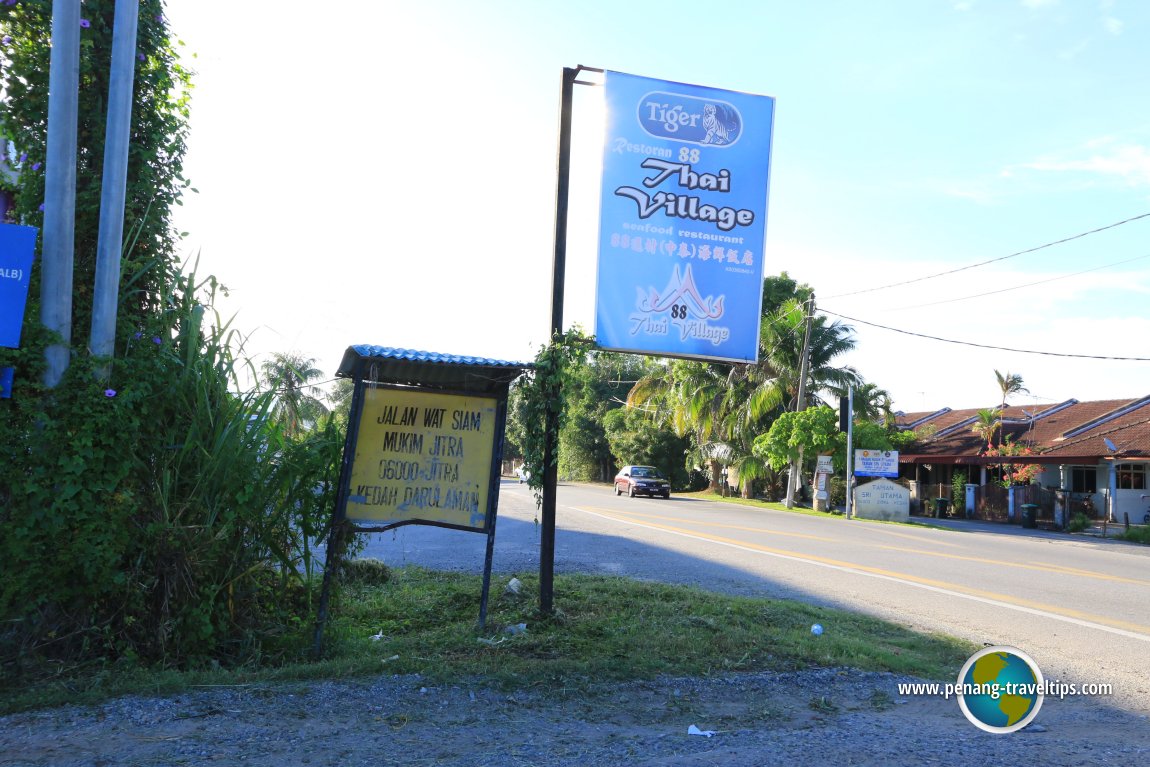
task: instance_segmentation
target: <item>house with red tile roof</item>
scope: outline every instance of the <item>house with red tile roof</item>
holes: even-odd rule
[[[1051,404],[986,408],[999,416],[1000,430],[994,434],[993,445],[1005,440],[1027,450],[1028,455],[1015,455],[1006,460],[1012,464],[1036,464],[1043,467],[1033,482],[1049,490],[1064,493],[1068,499],[1098,494],[1100,515],[1108,507],[1111,520],[1142,523],[1150,508],[1147,471],[1150,466],[1150,396],[1138,398],[1081,402],[1073,399]],[[979,409],[954,410],[947,408],[932,412],[897,413],[898,428],[915,432],[917,439],[900,452],[900,476],[915,482],[949,484],[957,471],[964,471],[971,484],[986,485],[1005,459],[987,454],[989,446],[975,429],[979,421]]]

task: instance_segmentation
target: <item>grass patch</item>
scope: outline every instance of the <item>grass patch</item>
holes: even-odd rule
[[[924,635],[867,616],[781,600],[725,596],[693,588],[610,577],[571,575],[555,577],[556,614],[543,620],[536,614],[537,579],[524,575],[519,595],[503,592],[504,579],[494,578],[486,631],[477,630],[480,577],[410,567],[391,571],[384,583],[368,577],[346,586],[328,631],[328,657],[322,661],[229,670],[160,671],[128,666],[55,675],[41,674],[35,683],[4,684],[0,691],[0,711],[93,701],[126,693],[169,693],[199,686],[263,684],[379,674],[420,674],[425,680],[445,684],[476,677],[503,688],[541,687],[559,691],[582,690],[602,681],[648,679],[662,674],[696,676],[730,672],[841,666],[909,674],[930,679],[950,679],[977,646],[951,638]],[[813,637],[809,628],[816,622],[826,627],[824,635]],[[504,628],[527,624],[526,633],[507,633]]]
[[[1122,533],[1119,537],[1124,540],[1145,544],[1150,544],[1150,526],[1132,526],[1130,529]]]

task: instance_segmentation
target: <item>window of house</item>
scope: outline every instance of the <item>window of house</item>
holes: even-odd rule
[[[1121,464],[1116,467],[1116,473],[1117,487],[1120,489],[1133,489],[1142,490],[1146,488],[1145,477],[1145,464]]]
[[[1096,467],[1090,466],[1076,466],[1072,467],[1071,478],[1071,491],[1079,493],[1092,493],[1097,492],[1097,471]]]

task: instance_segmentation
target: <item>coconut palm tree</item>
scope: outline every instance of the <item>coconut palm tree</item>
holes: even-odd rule
[[[977,420],[972,427],[972,431],[979,435],[980,439],[985,443],[987,448],[991,448],[994,435],[999,425],[999,412],[992,408],[978,410]]]
[[[859,418],[875,422],[882,422],[885,426],[894,420],[893,403],[889,392],[873,383],[865,383],[855,389],[853,399],[854,413]]]
[[[1009,396],[1013,394],[1028,392],[1023,383],[1023,378],[1018,374],[1012,374],[1008,371],[1001,374],[996,368],[994,371],[1002,396],[1000,410],[1000,414],[1004,412],[1006,407],[1006,403]],[[999,435],[1000,445],[1003,436],[1000,428]]]
[[[275,404],[272,410],[272,417],[282,423],[288,436],[296,436],[310,424],[314,424],[318,419],[327,413],[328,409],[319,398],[323,396],[322,390],[313,383],[323,376],[322,370],[315,368],[316,358],[305,358],[298,354],[277,352],[261,364],[262,383],[276,391]]]

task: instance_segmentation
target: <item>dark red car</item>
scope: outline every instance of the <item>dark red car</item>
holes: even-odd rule
[[[646,495],[652,497],[659,495],[666,499],[670,497],[670,482],[656,467],[628,465],[623,467],[614,479],[614,491],[617,496],[625,492],[631,497],[638,495]]]

